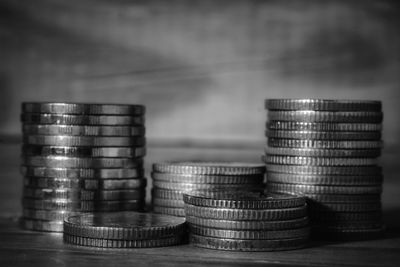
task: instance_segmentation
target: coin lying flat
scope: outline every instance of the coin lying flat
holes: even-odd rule
[[[183,195],[183,199],[186,204],[197,206],[218,208],[239,209],[277,209],[299,207],[304,206],[306,201],[304,197],[281,194],[267,194],[256,192],[237,191],[229,192],[224,191],[222,192],[214,192],[192,192]]]
[[[345,157],[354,158],[358,157],[365,158],[375,158],[381,156],[381,149],[327,149],[315,148],[317,149],[311,148],[293,148],[277,147],[273,147],[265,146],[265,154],[280,155],[294,156],[315,157]]]
[[[319,157],[306,157],[294,156],[272,155],[268,154],[264,156],[264,160],[266,164],[272,164],[295,165],[300,165],[323,166],[362,166],[375,165],[377,164],[377,160],[373,158],[341,158]]]
[[[309,175],[295,174],[279,173],[269,172],[267,176],[267,183],[269,182],[276,183],[295,184],[324,185],[341,186],[359,186],[378,185],[382,183],[383,179],[382,175],[368,176],[349,176],[327,175]]]
[[[54,136],[48,135],[24,135],[23,140],[25,144],[33,145],[52,146],[72,146],[70,147],[79,146],[109,147],[127,146],[132,147],[141,147],[145,145],[146,141],[145,137],[103,137],[77,136],[73,136],[63,135],[65,136],[58,135]]]
[[[192,216],[186,216],[186,221],[193,225],[197,225],[201,227],[232,230],[257,230],[261,231],[270,230],[277,230],[292,229],[306,227],[309,223],[308,217],[299,218],[295,219],[278,221],[265,221],[261,220],[249,221],[225,220],[205,218],[201,218]]]
[[[81,190],[80,193],[80,199],[83,200],[99,201],[110,200],[131,200],[142,199],[145,195],[145,194],[144,190],[138,189],[132,189],[128,190],[92,190],[94,191],[86,190]]]
[[[123,168],[111,169],[103,168],[99,169],[87,168],[86,169],[80,168],[63,168],[45,167],[41,167],[21,166],[21,173],[25,176],[39,177],[56,178],[96,179],[117,179],[138,178],[143,177],[144,172],[142,167],[138,168]]]
[[[359,132],[364,132],[364,131],[368,132],[372,131],[373,132],[382,130],[382,124],[376,123],[333,123],[315,122],[293,121],[268,121],[266,125],[268,130],[276,130],[299,131],[325,131],[329,132],[338,131],[350,132],[354,131]]]
[[[326,111],[381,111],[382,107],[381,101],[355,100],[337,100],[315,99],[265,99],[265,108],[271,110],[303,110]]]
[[[34,167],[41,167],[64,168],[135,168],[140,167],[144,164],[142,159],[123,158],[80,158],[76,157],[56,156],[26,156],[22,158],[22,164]]]
[[[341,175],[348,176],[353,175],[353,176],[376,175],[382,175],[382,169],[377,166],[318,166],[296,165],[286,165],[272,164],[268,164],[267,167],[268,172],[273,172],[295,174],[320,175]]]
[[[211,184],[259,184],[263,182],[264,176],[259,174],[255,175],[239,175],[241,176],[235,175],[231,176],[227,175],[204,175],[182,174],[174,174],[168,173],[152,172],[151,177],[156,181],[162,181],[174,183],[188,183]]]
[[[383,112],[365,111],[333,111],[335,112],[327,111],[319,111],[303,110],[299,111],[268,111],[268,119],[272,121],[290,121],[313,122],[333,122],[356,123],[381,123],[383,118]]]
[[[328,140],[380,140],[381,136],[381,131],[369,132],[342,132],[320,131],[297,131],[275,130],[267,130],[265,133],[266,137],[272,138],[295,139],[305,139]]]
[[[138,189],[145,188],[147,184],[147,180],[144,178],[140,178],[138,179],[88,179],[82,180],[81,187],[82,189],[91,190],[116,190],[123,189],[127,190],[134,189]]]
[[[132,158],[141,157],[145,156],[146,152],[146,147],[82,147],[58,146],[51,146],[29,145],[25,145],[22,147],[22,151],[25,156],[57,156],[80,157],[107,157],[128,158]]]
[[[154,205],[153,207],[153,211],[154,213],[165,214],[174,216],[183,217],[185,216],[185,210],[182,208],[174,208],[170,207],[158,206]]]
[[[53,221],[37,220],[26,218],[22,218],[20,222],[21,222],[21,225],[24,229],[37,231],[54,232],[63,232],[63,222],[61,221]]]
[[[24,186],[28,187],[41,188],[50,188],[54,189],[69,188],[74,188],[79,189],[80,187],[80,183],[81,183],[79,179],[67,178],[52,178],[30,177],[24,177]]]
[[[159,163],[153,164],[153,171],[157,172],[168,173],[184,174],[201,175],[250,175],[261,174],[265,173],[265,166],[261,164],[246,163],[226,162],[170,162],[168,163]]]
[[[189,183],[178,183],[166,182],[154,180],[153,183],[153,187],[158,188],[160,188],[170,190],[179,190],[183,191],[200,190],[217,190],[215,189],[224,190],[240,190],[238,189],[247,190],[259,190],[263,191],[264,185],[261,183],[257,185],[257,184],[211,184]]]
[[[179,208],[183,209],[184,208],[184,204],[183,200],[169,199],[159,198],[153,197],[152,199],[152,203],[154,206],[165,207],[175,208]]]
[[[382,185],[368,186],[334,186],[312,185],[289,184],[275,183],[268,183],[267,187],[270,192],[287,193],[294,192],[292,193],[307,194],[380,194],[382,191]]]
[[[70,198],[70,199],[65,198],[63,199],[59,198],[49,199],[34,199],[26,197],[22,199],[22,204],[23,208],[28,209],[44,210],[51,211],[79,211],[81,207],[81,202],[77,199]]]
[[[70,114],[85,115],[83,114],[102,115],[140,115],[145,113],[145,107],[142,105],[118,104],[107,104],[85,103],[69,103],[35,102],[22,102],[22,111],[29,113],[51,113]]]
[[[286,220],[298,218],[303,217],[307,215],[307,206],[305,205],[300,207],[280,209],[234,209],[220,208],[204,207],[185,204],[185,214],[188,216],[193,216],[197,217],[214,219],[229,220]]]
[[[40,113],[23,113],[21,116],[21,122],[28,124],[50,124],[73,125],[116,125],[120,126],[127,125],[144,125],[145,121],[144,116],[127,116],[99,115],[70,115],[62,114]]]
[[[66,210],[52,210],[32,209],[25,209],[24,207],[23,212],[23,217],[26,218],[38,220],[55,221],[62,221],[66,218],[67,218],[73,214],[73,212]]]
[[[301,148],[305,148],[338,149],[379,149],[383,147],[383,141],[348,141],[326,140],[315,140],[293,139],[288,139],[268,138],[268,145],[271,147],[282,147]]]
[[[64,221],[64,233],[70,235],[93,238],[127,240],[159,239],[181,235],[186,231],[185,219],[173,216],[163,215],[151,213],[127,212],[115,212],[113,213],[106,213],[84,214],[71,216]]]
[[[21,127],[24,134],[33,135],[59,135],[82,136],[145,136],[145,128],[142,126],[102,126],[80,125],[67,125],[57,124],[53,125],[45,124],[25,124]]]
[[[213,249],[235,251],[246,251],[250,252],[261,251],[271,251],[288,250],[301,248],[305,247],[306,244],[309,238],[307,237],[303,237],[292,239],[280,239],[276,240],[266,239],[253,240],[241,239],[225,239],[210,237],[202,236],[200,235],[190,234],[190,243],[198,247]]]
[[[59,189],[55,188],[40,188],[28,187],[24,187],[23,190],[23,196],[27,198],[42,199],[42,200],[49,199],[79,199],[80,193],[80,189],[68,188],[63,188]]]

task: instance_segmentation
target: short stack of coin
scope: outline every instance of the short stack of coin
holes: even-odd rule
[[[152,175],[153,181],[152,200],[154,212],[179,216],[185,216],[184,210],[183,193],[192,191],[204,192],[202,191],[217,190],[229,191],[233,190],[264,191],[264,184],[265,166],[261,164],[226,162],[168,162],[166,163],[159,163],[153,164],[153,170]]]
[[[384,229],[381,216],[382,169],[377,164],[377,159],[380,155],[382,146],[381,135],[383,114],[380,101],[325,100],[313,99],[267,99],[265,105],[268,110],[268,118],[266,134],[268,138],[264,159],[267,167],[267,192],[302,194],[308,197],[311,222],[313,226],[312,233],[316,238],[345,240],[356,239],[368,239],[382,236]]]
[[[304,197],[281,194],[275,194],[265,195],[261,193],[239,192],[210,192],[184,194],[185,211],[190,233],[190,242],[196,246],[205,248],[236,251],[270,251],[296,249],[306,246],[310,232],[308,222],[306,201]]]
[[[173,216],[149,213],[143,213],[128,211],[123,212],[101,213],[86,213],[70,216],[64,220],[64,232],[63,239],[67,243],[84,246],[107,248],[142,248],[178,245],[185,242],[187,230],[184,218],[180,218]]]
[[[21,221],[24,227],[28,229],[46,231],[62,231],[64,218],[74,211],[103,211],[142,210],[144,203],[146,180],[143,176],[143,158],[146,152],[145,148],[144,105],[87,104],[59,103],[23,103],[21,119],[23,124],[22,171],[24,181],[23,200],[23,217]]]

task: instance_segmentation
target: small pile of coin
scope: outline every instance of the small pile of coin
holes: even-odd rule
[[[196,246],[205,248],[236,251],[271,251],[295,249],[304,247],[308,241],[310,232],[308,222],[306,201],[304,197],[281,194],[264,195],[263,193],[239,192],[214,192],[210,191],[205,193],[193,192],[184,195],[186,219],[189,225],[190,235],[190,242]]]
[[[267,168],[267,192],[301,194],[307,196],[309,203],[309,207],[313,236],[324,239],[329,238],[346,240],[353,239],[367,239],[381,236],[384,231],[381,215],[382,169],[377,164],[377,159],[380,155],[382,146],[381,134],[383,114],[380,101],[323,100],[313,99],[273,99],[265,101],[265,105],[268,110],[268,117],[266,135],[268,139],[264,158]]]
[[[23,124],[22,171],[24,181],[23,200],[23,217],[21,221],[25,229],[45,231],[63,231],[63,219],[72,212],[79,211],[101,211],[142,210],[144,203],[146,180],[143,176],[143,158],[146,152],[145,148],[144,105],[87,104],[57,103],[23,103],[21,119]]]
[[[154,212],[178,216],[185,216],[184,210],[183,193],[194,191],[202,192],[212,190],[218,190],[229,191],[233,190],[260,191],[264,190],[264,184],[265,166],[261,164],[226,162],[169,162],[165,163],[159,163],[153,164],[153,171],[151,175],[153,179],[152,200]]]
[[[148,213],[142,213],[130,211],[124,212],[100,213],[100,212],[89,214],[79,214],[70,216],[64,220],[64,233],[63,238],[66,243],[85,246],[108,248],[140,248],[157,247],[177,245],[185,243],[187,230],[186,228],[185,219],[173,216],[163,215]]]

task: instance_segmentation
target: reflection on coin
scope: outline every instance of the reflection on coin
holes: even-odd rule
[[[64,168],[135,168],[140,167],[144,164],[142,159],[123,158],[80,158],[76,157],[54,156],[26,156],[22,158],[22,163],[29,166],[36,167],[41,167]]]
[[[170,162],[168,163],[159,163],[153,164],[153,171],[157,172],[168,173],[184,174],[203,175],[248,175],[263,174],[265,171],[265,166],[261,164],[248,163],[226,162]]]
[[[23,217],[31,219],[43,220],[52,221],[62,221],[73,213],[75,213],[67,210],[52,210],[32,209],[28,209],[24,208],[23,211]]]
[[[303,110],[326,111],[381,111],[382,107],[381,101],[357,100],[338,100],[316,99],[265,99],[265,108],[271,110]]]

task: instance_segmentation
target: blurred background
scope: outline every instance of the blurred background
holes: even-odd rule
[[[259,161],[265,142],[264,132],[266,117],[264,98],[305,98],[370,99],[383,100],[385,149],[382,160],[385,170],[385,179],[395,179],[400,147],[400,8],[398,1],[326,1],[308,0],[304,1],[210,0],[173,1],[89,0],[72,1],[58,0],[0,0],[0,133],[3,141],[12,139],[18,141],[20,130],[19,114],[21,101],[54,101],[136,103],[147,106],[146,124],[149,147],[147,162],[163,160],[204,158]],[[19,150],[12,150],[14,156],[19,156]],[[16,164],[6,160],[1,164]]]

